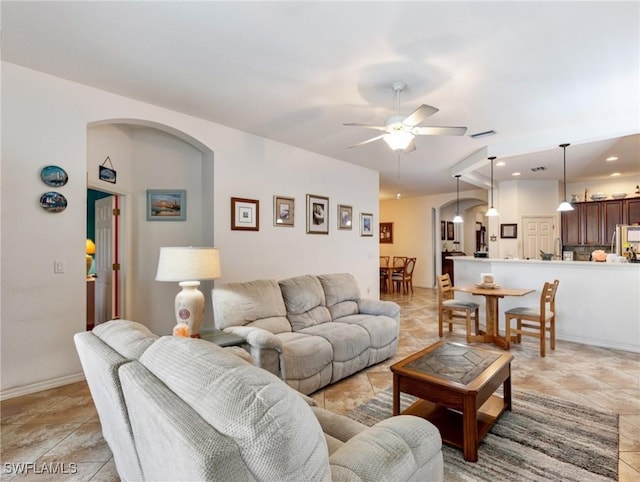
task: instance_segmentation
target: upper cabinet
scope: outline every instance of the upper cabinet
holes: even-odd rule
[[[564,245],[575,246],[581,245],[588,246],[595,246],[610,245],[617,224],[631,224],[640,223],[640,198],[630,199],[573,203],[575,210],[562,213],[562,240]]]

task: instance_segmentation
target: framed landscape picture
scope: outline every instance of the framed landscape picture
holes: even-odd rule
[[[306,199],[307,204],[306,207],[307,212],[306,219],[306,232],[310,234],[328,234],[329,230],[328,217],[329,219],[329,198],[315,195],[307,194]]]
[[[338,228],[343,229],[352,230],[352,207],[340,204],[338,207]]]
[[[294,198],[274,196],[274,226],[283,226],[294,227]]]
[[[360,213],[360,236],[373,236],[373,213]]]
[[[147,190],[147,208],[146,217],[147,221],[186,221],[186,190],[172,190],[158,189],[156,190]]]
[[[238,230],[259,231],[259,201],[250,199],[239,198],[231,197],[231,230]]]

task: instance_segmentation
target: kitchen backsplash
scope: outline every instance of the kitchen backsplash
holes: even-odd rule
[[[573,261],[590,261],[591,253],[596,250],[602,250],[608,253],[612,252],[611,249],[611,245],[595,246],[567,246],[569,245],[563,247],[563,251],[573,251]]]

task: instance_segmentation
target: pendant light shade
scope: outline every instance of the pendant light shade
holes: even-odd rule
[[[487,217],[494,217],[499,215],[498,211],[495,208],[493,204],[493,162],[496,158],[495,156],[487,158],[491,161],[491,181],[490,202],[490,207],[486,214]]]
[[[573,206],[567,201],[566,192],[566,149],[570,144],[568,143],[559,145],[559,147],[563,148],[563,189],[564,193],[563,196],[563,200],[556,210],[561,212],[570,211],[574,210]]]
[[[455,176],[457,180],[457,187],[456,208],[456,214],[454,218],[453,219],[453,223],[463,223],[463,219],[460,215],[459,204],[459,182],[460,174],[456,175]]]

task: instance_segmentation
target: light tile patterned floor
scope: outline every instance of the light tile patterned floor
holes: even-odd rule
[[[537,340],[525,338],[522,344],[511,348],[515,358],[513,365],[513,389],[526,389],[564,398],[620,414],[619,481],[640,481],[640,354],[612,350],[559,341],[555,351],[550,351],[544,359],[539,357]],[[30,462],[67,464],[61,468],[68,470],[71,463],[77,464],[77,473],[61,476],[34,474],[22,478],[3,473],[0,480],[76,480],[119,481],[109,449],[102,438],[98,418],[85,382],[70,385],[1,402],[1,468],[6,463]],[[313,394],[313,398],[322,406],[338,413],[345,413],[371,398],[378,392],[391,386],[392,380],[389,365],[420,349],[437,341],[437,300],[435,290],[416,288],[414,294],[397,294],[383,295],[383,299],[392,299],[402,306],[400,343],[397,354],[391,359]],[[445,339],[464,343],[463,327],[456,325],[452,333],[445,333]]]

